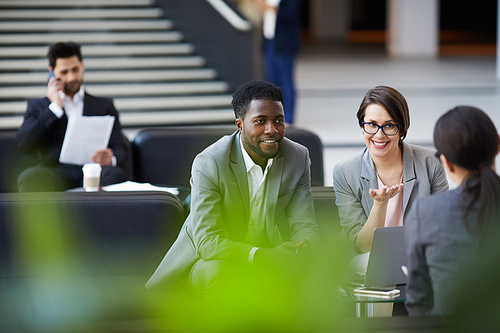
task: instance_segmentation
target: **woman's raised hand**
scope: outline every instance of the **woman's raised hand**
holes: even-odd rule
[[[403,187],[402,183],[389,187],[385,186],[379,189],[370,189],[369,192],[370,196],[376,201],[382,203],[387,201],[402,191]]]

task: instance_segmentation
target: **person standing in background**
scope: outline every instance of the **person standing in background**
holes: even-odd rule
[[[282,88],[284,97],[285,113],[285,122],[288,124],[294,124],[295,102],[295,90],[294,73],[295,57],[299,50],[300,38],[300,16],[301,0],[254,0],[257,7],[263,14],[264,56],[264,63],[266,80]]]

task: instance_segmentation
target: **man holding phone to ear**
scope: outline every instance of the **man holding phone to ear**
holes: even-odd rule
[[[81,165],[59,163],[59,158],[69,118],[81,116],[101,116],[112,115],[115,119],[108,147],[93,154],[92,161],[102,166],[101,181],[101,186],[127,181],[127,176],[122,168],[127,158],[127,143],[122,134],[117,112],[110,98],[99,98],[86,93],[83,84],[83,76],[85,68],[79,45],[71,42],[65,43],[60,42],[50,46],[47,56],[49,63],[49,75],[47,96],[40,99],[29,100],[23,123],[19,129],[16,137],[19,148],[26,152],[37,152],[39,159],[37,165],[22,172],[18,179],[19,192],[52,191],[63,191],[68,189],[82,186],[83,176]]]

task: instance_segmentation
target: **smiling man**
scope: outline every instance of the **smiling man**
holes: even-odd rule
[[[21,192],[44,191],[60,191],[82,186],[83,179],[82,166],[78,165],[59,163],[59,158],[69,118],[84,116],[113,116],[115,120],[107,149],[97,151],[89,158],[102,166],[101,181],[102,186],[126,181],[127,177],[122,168],[127,158],[127,144],[122,134],[117,112],[110,98],[99,98],[91,95],[86,92],[83,85],[83,76],[85,68],[79,44],[59,42],[50,46],[47,56],[49,63],[49,76],[47,96],[40,99],[29,100],[23,123],[17,133],[17,142],[20,149],[28,153],[35,152],[39,155],[39,161],[37,165],[22,172],[18,179],[18,187]]]
[[[231,286],[240,293],[250,289],[261,276],[272,271],[281,276],[297,264],[301,257],[306,256],[319,238],[315,218],[310,186],[310,163],[308,149],[284,137],[285,131],[283,96],[280,88],[263,81],[252,81],[239,87],[233,95],[232,103],[236,118],[237,132],[222,138],[207,148],[195,158],[192,168],[191,189],[191,211],[177,239],[146,286],[148,288],[160,285],[174,286],[183,280],[197,294],[207,299],[220,299],[224,289],[229,292]]]

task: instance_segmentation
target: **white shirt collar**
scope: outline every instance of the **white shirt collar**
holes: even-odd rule
[[[70,96],[66,95],[65,94],[64,100],[74,104],[81,102],[83,102],[84,98],[84,85],[82,84],[79,91],[71,98]]]
[[[242,140],[242,136],[240,132],[240,145],[244,160],[247,172],[248,173],[254,166],[258,166],[260,168],[252,159],[244,147]],[[269,158],[267,162],[266,168],[270,168],[272,166],[273,162],[273,158]]]

